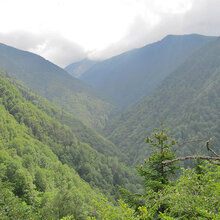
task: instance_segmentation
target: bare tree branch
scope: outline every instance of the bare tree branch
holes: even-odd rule
[[[174,162],[179,161],[183,161],[189,159],[202,159],[207,160],[211,162],[212,161],[220,165],[220,163],[218,162],[213,161],[216,160],[220,160],[220,157],[204,156],[187,156],[183,157],[179,157],[173,160],[169,160],[165,161],[162,162],[163,165],[167,165]]]
[[[215,165],[216,165],[220,166],[220,162],[210,160],[209,162]]]
[[[208,150],[212,152],[215,156],[220,157],[220,155],[219,155],[209,146],[209,142],[213,139],[211,138],[207,141],[206,142],[206,146]]]
[[[170,160],[164,161],[161,163],[165,166],[171,163],[178,161],[183,161],[189,159],[200,159],[207,160],[211,163],[216,165],[220,165],[220,162],[219,162],[215,160],[220,160],[220,155],[219,155],[210,147],[209,142],[213,139],[211,138],[208,140],[199,139],[193,140],[189,140],[185,141],[178,145],[181,146],[188,143],[200,142],[204,142],[206,143],[206,147],[208,151],[212,152],[215,156],[200,156],[196,155],[192,156],[179,157],[173,160]]]
[[[193,140],[188,140],[181,142],[183,143],[181,143],[177,145],[181,146],[185,144],[199,142],[207,142],[207,140],[200,139],[197,139]]]

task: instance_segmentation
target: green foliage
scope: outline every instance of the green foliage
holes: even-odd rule
[[[2,182],[1,178],[0,180],[0,219],[4,220],[9,219],[15,219],[19,220],[30,219],[44,219],[40,217],[42,217],[34,207],[28,205],[23,201],[13,194],[11,187],[10,187],[8,182]],[[3,165],[2,163],[1,166]]]
[[[133,194],[127,190],[120,187],[120,191],[124,198],[126,202],[138,212],[140,207],[147,203],[152,204],[152,201],[158,199],[158,195],[170,182],[171,177],[175,176],[175,172],[178,168],[176,162],[169,164],[163,164],[165,161],[174,159],[175,155],[172,148],[176,143],[175,139],[170,140],[170,137],[167,136],[167,130],[163,127],[163,123],[161,123],[161,128],[156,130],[152,135],[152,137],[147,136],[146,141],[150,146],[152,151],[150,157],[144,161],[144,165],[137,166],[137,170],[139,174],[143,179],[144,185],[144,192],[141,194]],[[166,203],[161,204],[158,208],[157,212],[165,210],[167,207]],[[148,206],[149,209],[153,207]]]
[[[145,194],[139,197],[139,201],[142,201],[142,205],[139,205],[135,210],[129,207],[131,204],[127,204],[119,200],[119,207],[113,207],[107,204],[107,200],[103,199],[95,202],[97,209],[98,218],[88,218],[91,219],[107,219],[111,220],[118,219],[133,219],[131,220],[141,219],[145,220],[158,219],[170,220],[175,219],[212,219],[216,220],[220,218],[219,212],[220,210],[220,167],[208,163],[200,167],[205,173],[197,173],[196,170],[192,169],[183,170],[183,174],[177,180],[172,182],[172,184],[166,184],[160,191],[155,191],[149,188],[148,189]],[[138,197],[133,198],[138,199]]]
[[[172,147],[177,143],[174,139],[170,140],[166,133],[165,129],[162,127],[152,134],[153,138],[149,137],[146,138],[146,142],[150,144],[153,149],[148,161],[146,159],[144,166],[139,166],[138,171],[140,176],[144,177],[145,189],[144,187],[145,192],[142,194],[133,194],[122,188],[120,188],[122,194],[125,198],[125,202],[135,209],[134,215],[138,215],[143,208],[146,210],[144,219],[219,219],[220,203],[220,167],[207,163],[204,167],[203,162],[199,161],[195,164],[195,169],[183,170],[183,173],[179,179],[171,181],[171,177],[174,175],[177,168],[175,162],[168,164],[162,162],[175,159],[175,155],[172,151]]]
[[[70,152],[64,149],[76,148],[79,150],[81,146],[86,145],[77,140],[70,128],[51,118],[45,113],[23,98],[21,93],[13,86],[0,77],[0,174],[0,190],[1,195],[0,199],[1,219],[10,219],[14,217],[18,219],[59,219],[68,216],[74,215],[75,219],[85,219],[89,216],[93,216],[94,205],[92,199],[100,200],[100,193],[94,191],[88,184],[80,178],[74,169],[62,164],[59,160],[57,156],[62,155],[62,152]],[[82,150],[86,155],[90,152],[99,158],[99,153],[87,145],[87,151]],[[75,151],[71,154],[77,156]],[[95,178],[94,174],[88,173]],[[101,177],[101,172],[97,172]],[[104,169],[103,173],[108,172]],[[78,160],[81,164],[84,162]],[[101,164],[98,158],[97,161]]]
[[[129,207],[128,205],[121,200],[117,201],[119,202],[119,206],[115,207],[110,206],[108,202],[105,198],[101,198],[103,199],[99,201],[94,201],[95,204],[97,209],[97,213],[98,217],[94,217],[87,219],[90,220],[94,220],[98,219],[103,220],[116,220],[114,219],[121,220],[125,220],[123,219],[130,220],[137,220],[141,218],[141,219],[145,219],[147,218],[142,218],[146,216],[147,210],[143,207],[140,208],[141,215],[136,215],[134,210],[130,208]]]
[[[119,198],[119,193],[117,189],[117,184],[121,184],[125,187],[134,190],[138,190],[138,179],[132,170],[120,163],[117,158],[112,156],[118,154],[114,145],[87,127],[60,108],[51,104],[44,99],[34,94],[29,91],[15,80],[8,76],[4,79],[0,78],[0,137],[1,139],[0,150],[3,150],[0,155],[0,162],[3,162],[7,168],[7,177],[14,186],[13,191],[16,195],[28,204],[33,204],[37,200],[44,211],[48,208],[53,215],[61,217],[71,214],[83,219],[89,212],[81,209],[96,195],[92,195],[90,199],[82,193],[77,194],[77,185],[74,190],[70,179],[63,185],[54,181],[60,176],[55,174],[60,169],[58,165],[52,164],[54,160],[58,160],[76,170],[80,176],[94,188],[99,188],[98,190],[103,192],[110,197]],[[68,202],[63,208],[59,201]],[[62,194],[66,195],[68,199],[59,196]],[[12,155],[15,159],[7,156]],[[65,193],[61,193],[63,189]],[[77,175],[75,173],[70,175]]]
[[[166,200],[168,204],[169,208],[164,212],[163,216],[171,217],[181,219],[219,219],[220,217],[219,213],[220,209],[220,168],[206,163],[206,166],[202,166],[202,170],[203,168],[205,173],[201,174],[196,173],[195,170],[189,169],[184,171],[183,175],[176,181],[175,185],[167,187],[163,193],[162,200]]]
[[[171,160],[175,158],[175,155],[172,148],[176,143],[176,142],[173,138],[170,142],[169,138],[170,139],[167,135],[167,130],[163,128],[163,124],[161,128],[162,129],[157,129],[157,130],[153,135],[152,133],[153,138],[149,137],[146,138],[146,142],[149,143],[151,148],[152,148],[152,152],[148,160],[145,160],[144,165],[139,166],[137,167],[139,175],[144,178],[145,187],[148,189],[149,188],[156,192],[163,189],[164,185],[168,184],[169,180],[171,176],[175,175],[175,172],[177,169],[176,163],[172,163],[167,165],[163,165],[165,164],[161,163],[167,160]]]

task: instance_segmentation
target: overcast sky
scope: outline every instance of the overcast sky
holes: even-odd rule
[[[0,0],[1,11],[0,16],[0,42],[21,49],[30,51],[40,55],[60,66],[64,67],[68,64],[87,57],[91,59],[105,59],[131,49],[143,46],[150,43],[160,40],[168,34],[184,34],[195,33],[220,36],[220,0]]]

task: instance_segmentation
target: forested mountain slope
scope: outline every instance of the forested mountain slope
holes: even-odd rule
[[[163,80],[167,76],[193,52],[202,46],[216,38],[193,34],[191,35],[183,35],[181,36],[169,35],[160,41],[135,50],[130,51],[98,63],[86,71],[80,78],[82,80],[95,88],[116,105],[123,109],[125,109],[137,102],[142,98],[151,93]]]
[[[218,148],[220,141],[220,38],[210,43],[197,51],[191,56],[170,75],[165,79],[160,87],[151,95],[142,100],[139,104],[124,113],[109,123],[105,130],[106,136],[118,146],[128,157],[131,164],[140,162],[142,158],[146,156],[147,152],[145,148],[145,137],[150,134],[155,127],[159,127],[161,121],[164,121],[167,127],[171,129],[171,133],[181,140],[195,139],[199,138],[206,139],[213,137],[212,146]],[[202,148],[197,148],[192,146],[182,146],[177,152],[177,154],[187,154],[194,153]]]
[[[76,62],[72,63],[65,67],[65,70],[71,75],[77,78],[78,78],[85,72],[97,63],[99,61],[95,61],[87,59],[83,59],[83,60]]]
[[[81,120],[87,125],[94,128],[99,128],[103,126],[114,109],[115,108],[98,97],[95,91],[91,88],[77,79],[71,76],[65,71],[59,67],[39,56],[29,52],[23,51],[1,44],[0,45],[0,68],[12,73],[14,77],[15,77],[21,81],[34,92],[44,97],[60,106]]]
[[[96,192],[83,180],[79,176],[74,169],[62,164],[51,149],[50,140],[45,141],[48,132],[41,131],[41,137],[37,137],[36,123],[35,109],[29,104],[22,99],[18,91],[1,78],[0,79],[0,170],[0,219],[59,219],[72,213],[76,219],[87,219],[87,215],[93,215],[95,210],[92,199],[100,200],[102,198],[100,194]],[[53,122],[54,128],[51,128],[50,133],[56,132],[55,128],[56,122]],[[49,121],[39,121],[39,123],[49,123]],[[22,111],[26,112],[23,117]],[[18,109],[23,109],[19,112]]]
[[[127,188],[134,189],[138,187],[136,175],[133,175],[132,169],[126,168],[123,164],[119,162],[116,156],[120,155],[115,146],[111,143],[90,129],[85,127],[81,122],[74,118],[59,107],[47,102],[46,100],[32,93],[17,81],[13,79],[6,72],[1,72],[2,77],[0,81],[0,96],[2,105],[13,118],[19,123],[17,127],[25,128],[25,130],[30,137],[44,145],[48,146],[56,155],[61,162],[76,170],[80,176],[92,186],[98,188],[107,195],[118,196],[116,185],[123,185]],[[14,147],[16,150],[16,143]]]

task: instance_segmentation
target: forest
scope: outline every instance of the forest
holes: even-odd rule
[[[185,36],[169,36],[157,43],[102,61],[86,64],[85,68],[81,68],[80,79],[76,79],[61,68],[37,55],[0,44],[0,219],[22,219],[103,220],[194,219],[220,219],[220,155],[219,151],[220,133],[220,39],[215,37],[205,37],[198,35],[189,35]],[[128,73],[126,86],[117,98],[114,94],[120,87],[105,87],[99,75],[109,64],[114,73],[125,71],[118,79],[117,86],[124,81],[124,74]],[[142,84],[142,88],[136,90],[135,82],[129,76],[135,69],[140,75],[137,81],[141,82],[146,75],[146,82],[154,74],[154,79],[149,89],[142,90],[147,84]],[[162,79],[158,68],[153,68],[158,59],[164,66],[159,67],[165,71]],[[87,62],[84,60],[66,68],[72,71]],[[175,61],[166,59],[169,53],[179,54]],[[115,78],[108,75],[111,70],[107,69],[104,75],[112,84]],[[151,53],[155,55],[146,66],[144,61]],[[125,94],[132,87],[135,98]],[[90,76],[93,81],[93,87],[86,84]],[[140,69],[136,68],[137,62],[142,65]],[[170,65],[165,69],[166,61]],[[180,41],[186,46],[179,46]]]

